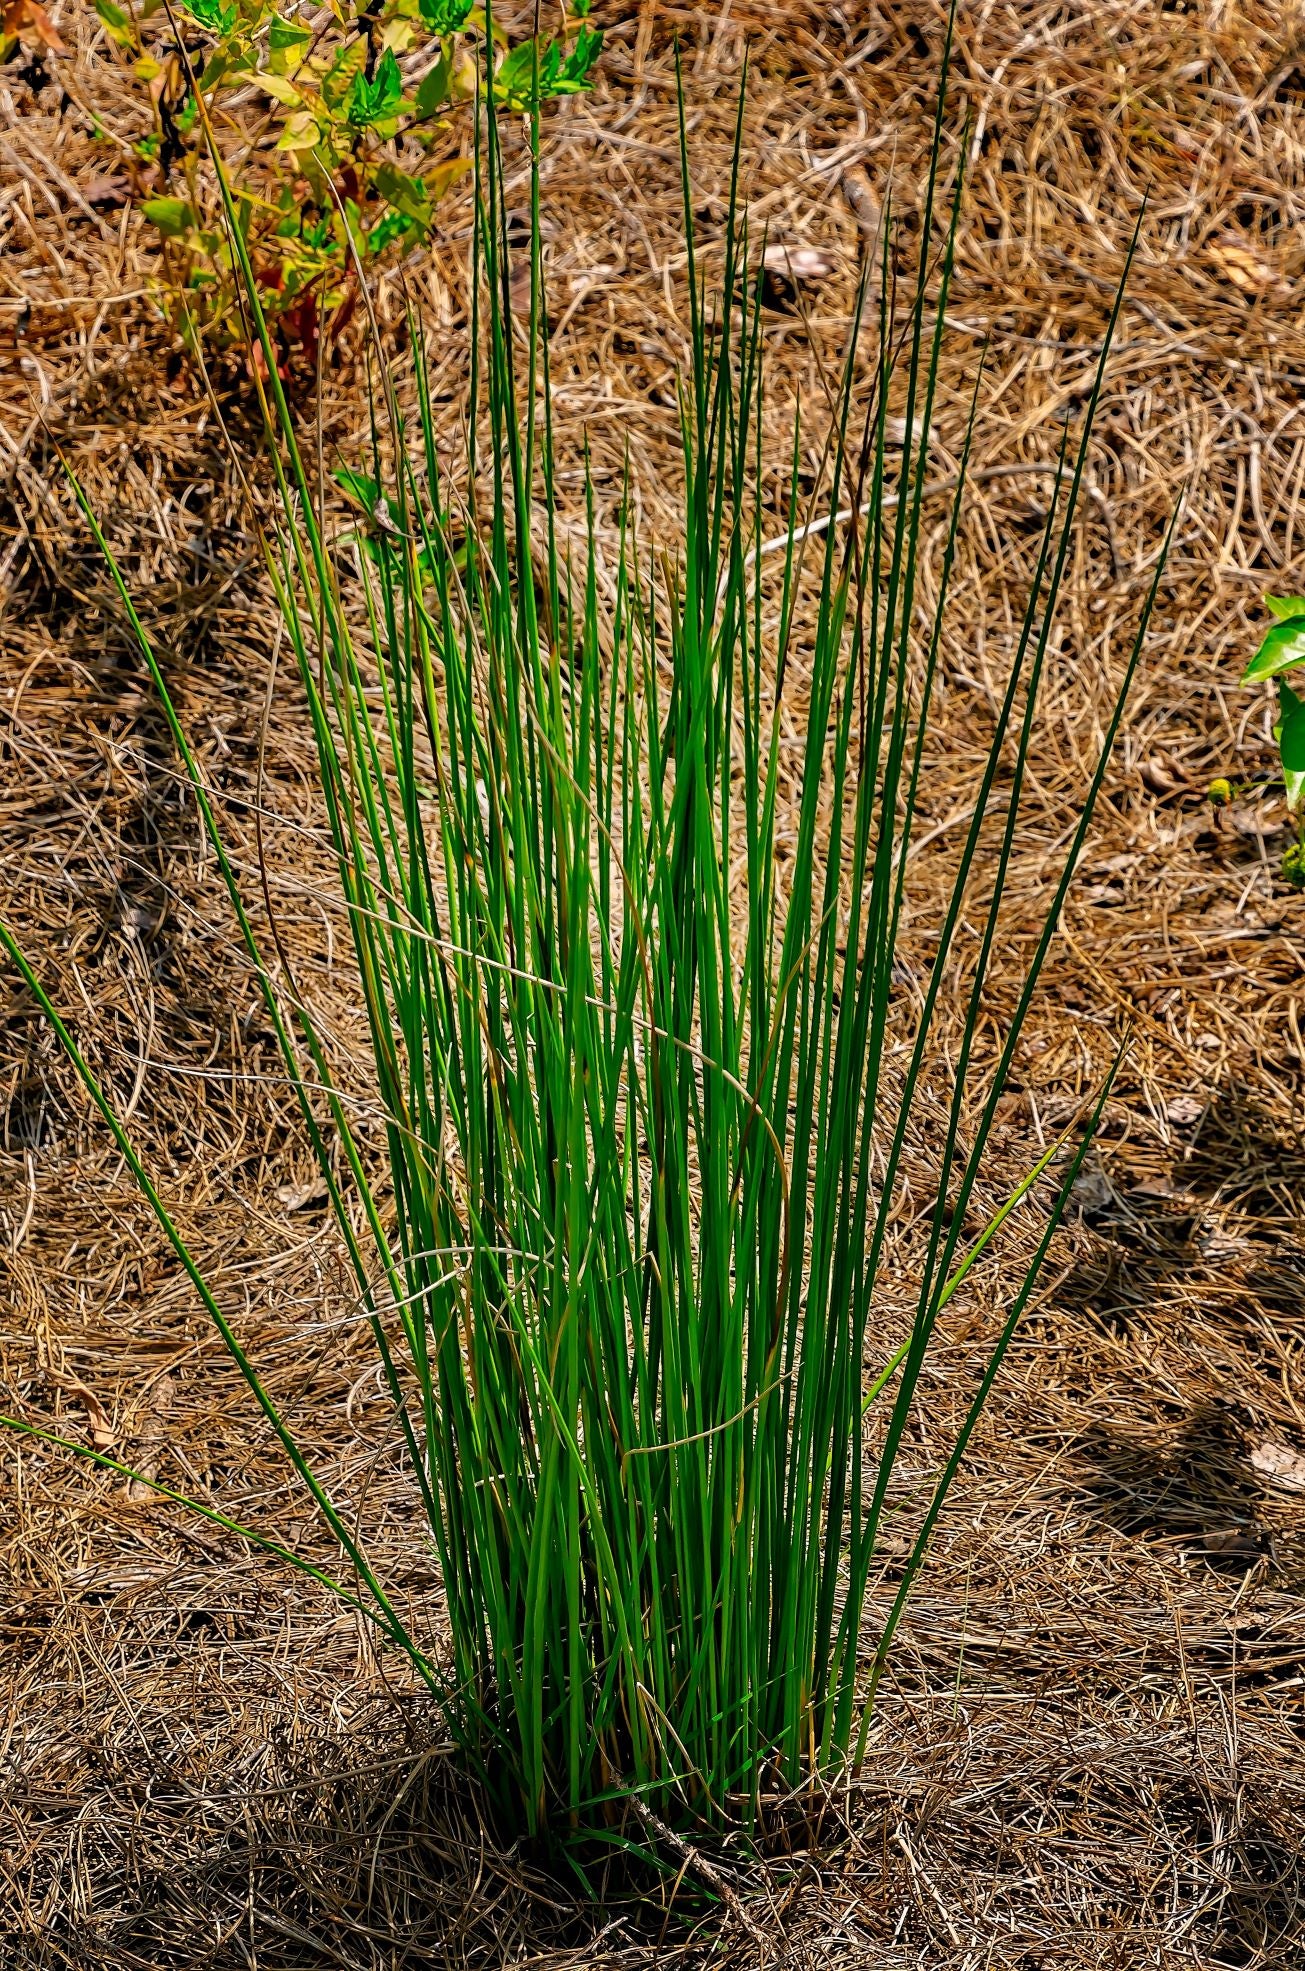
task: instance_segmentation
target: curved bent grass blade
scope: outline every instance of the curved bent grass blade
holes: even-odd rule
[[[347,566],[270,359],[266,409],[282,514],[266,557],[307,708],[385,1142],[381,1166],[352,1132],[316,1023],[283,967],[273,972],[145,633],[113,571],[192,784],[352,1262],[443,1575],[452,1661],[437,1673],[265,1390],[74,1042],[6,931],[3,939],[106,1118],[250,1387],[345,1554],[361,1601],[433,1686],[463,1749],[513,1826],[629,1846],[649,1824],[756,1824],[766,1788],[828,1773],[863,1751],[867,1701],[980,1409],[1030,1294],[1105,1092],[1060,1184],[1033,1261],[1016,1284],[980,1390],[935,1484],[893,1606],[876,1634],[865,1614],[892,1475],[939,1318],[1014,1208],[1047,1177],[1049,1151],[963,1252],[959,1229],[986,1159],[993,1116],[1105,772],[1122,694],[994,1070],[975,1065],[980,1014],[1110,333],[1076,444],[1066,443],[1016,647],[900,1078],[884,1072],[907,1015],[893,977],[970,447],[968,434],[923,651],[915,645],[928,457],[961,193],[944,194],[944,61],[914,285],[895,308],[889,246],[862,288],[879,349],[866,402],[851,353],[835,386],[819,515],[800,523],[797,431],[781,541],[763,541],[763,321],[739,199],[740,118],[719,301],[700,286],[685,162],[691,360],[680,396],[684,526],[670,556],[638,538],[629,497],[602,581],[590,483],[579,551],[561,551],[536,169],[532,181],[529,324],[513,319],[508,217],[495,125],[481,122],[472,259],[471,425],[464,453],[450,464],[440,441],[415,318],[415,402],[405,409],[377,344],[371,459],[341,475],[360,516]],[[959,930],[978,919],[978,951],[958,1033],[933,1214],[910,1334],[891,1346],[879,1318],[888,1213],[931,1061]],[[781,728],[800,650],[805,704],[796,807],[781,812]],[[1006,808],[995,855],[980,854],[983,819],[1001,772]],[[267,335],[237,226],[232,235],[253,333]],[[889,445],[889,394],[905,404],[905,444]]]

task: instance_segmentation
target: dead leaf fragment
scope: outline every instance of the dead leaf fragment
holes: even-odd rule
[[[1255,841],[1271,840],[1281,832],[1281,822],[1273,812],[1249,807],[1236,807],[1225,812],[1234,832],[1244,839]]]
[[[1087,1160],[1072,1184],[1071,1194],[1074,1204],[1083,1217],[1088,1219],[1105,1214],[1116,1202],[1114,1187],[1100,1165]]]
[[[1143,1201],[1170,1201],[1178,1195],[1173,1184],[1161,1178],[1145,1179],[1131,1187],[1128,1198]]]
[[[766,247],[762,260],[763,268],[767,273],[781,277],[795,285],[807,282],[817,282],[827,278],[834,273],[836,266],[833,256],[819,248],[776,243]]]
[[[1161,751],[1144,761],[1139,769],[1141,778],[1150,791],[1160,795],[1167,795],[1179,791],[1185,780],[1185,775],[1169,753]]]
[[[38,0],[5,0],[0,10],[0,38],[34,39],[51,53],[62,55],[68,53],[65,46],[43,7],[38,4]]]
[[[1209,1532],[1202,1537],[1201,1546],[1207,1553],[1258,1560],[1263,1550],[1260,1538],[1253,1532],[1233,1529]]]
[[[887,417],[884,422],[885,441],[888,446],[896,448],[901,447],[906,443],[907,435],[906,419],[901,415]],[[912,421],[910,437],[912,446],[917,447],[928,434],[928,443],[932,443],[932,431],[926,424],[923,414],[918,412]]]
[[[871,240],[878,235],[882,221],[882,208],[873,190],[869,176],[863,167],[853,165],[843,172],[841,180],[842,192],[863,233]]]
[[[82,188],[85,200],[89,205],[110,207],[124,205],[131,194],[126,176],[119,174],[92,177]]]
[[[1293,285],[1275,259],[1261,247],[1244,236],[1229,232],[1209,244],[1208,253],[1217,270],[1230,285],[1251,299],[1290,300],[1294,294]]]
[[[1284,1488],[1297,1491],[1305,1491],[1305,1455],[1289,1447],[1267,1439],[1249,1449],[1249,1463],[1261,1476]]]
[[[176,1386],[172,1377],[165,1372],[155,1383],[146,1422],[134,1446],[132,1460],[140,1475],[127,1481],[126,1496],[131,1502],[139,1503],[155,1499],[158,1495],[149,1482],[156,1474],[159,1452],[164,1442],[166,1422],[173,1407]]]
[[[330,1193],[324,1178],[319,1175],[300,1185],[285,1185],[278,1187],[276,1194],[279,1202],[291,1210],[298,1210],[325,1202]]]
[[[1190,1127],[1201,1121],[1205,1113],[1207,1104],[1202,1099],[1191,1095],[1180,1095],[1170,1100],[1166,1105],[1166,1116],[1169,1122],[1180,1127]]]
[[[76,1401],[84,1410],[89,1428],[93,1447],[101,1452],[107,1450],[115,1441],[116,1433],[109,1415],[99,1397],[84,1383],[73,1377],[51,1374],[50,1379],[61,1392]]]

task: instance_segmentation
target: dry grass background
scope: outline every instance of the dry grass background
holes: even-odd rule
[[[1136,1034],[1089,1180],[1001,1384],[904,1630],[867,1765],[824,1860],[760,1873],[770,1963],[811,1967],[1296,1966],[1305,1933],[1305,1331],[1300,991],[1305,903],[1277,880],[1282,804],[1249,796],[1215,827],[1202,793],[1213,772],[1268,770],[1266,704],[1235,688],[1262,590],[1302,586],[1305,39],[1288,8],[1229,0],[967,0],[960,13],[953,124],[969,111],[970,175],[933,461],[947,478],[981,340],[991,340],[927,802],[939,847],[961,820],[1030,569],[1059,419],[1082,401],[1129,236],[1147,206],[1079,533],[991,1010],[1009,1005],[1178,487],[1190,490],[1127,727],[1005,1111],[997,1180],[1073,1113],[1127,1018]],[[201,396],[146,298],[150,251],[87,116],[132,135],[132,91],[77,8],[55,82],[0,72],[0,570],[0,902],[94,1050],[278,1396],[367,1519],[402,1592],[424,1594],[434,1577],[384,1440],[384,1413],[300,1136],[145,679],[53,467],[53,433],[82,473],[141,596],[199,751],[247,851],[272,627],[238,488]],[[622,1907],[600,1912],[485,1839],[423,1712],[338,1611],[178,1512],[58,1454],[2,1445],[0,1958],[13,1967],[654,1966],[678,1953],[755,1964],[762,1947],[730,1922],[659,1934]],[[775,238],[822,251],[825,274],[767,312],[776,441],[799,394],[817,452],[821,367],[841,348],[859,262],[885,196],[913,224],[942,13],[930,3],[692,7],[596,0],[608,37],[599,91],[549,121],[544,188],[560,414],[572,455],[587,430],[607,525],[628,440],[649,532],[674,511],[674,367],[684,348],[671,45],[683,37],[702,225],[718,223],[739,61],[750,42],[749,197]],[[13,979],[0,982],[0,1359],[6,1404],[314,1541],[175,1265]],[[330,996],[333,925],[314,895],[308,733],[285,685],[271,702],[265,791],[274,882],[297,956]],[[963,1400],[1002,1284],[998,1269],[951,1328],[909,1464],[927,1472]],[[414,278],[445,357],[452,416],[463,362],[460,218],[451,206],[447,239]],[[328,380],[327,439],[350,455],[364,427],[355,371]],[[929,857],[903,979],[928,960]],[[904,1228],[928,1192],[927,1145],[901,1201]]]

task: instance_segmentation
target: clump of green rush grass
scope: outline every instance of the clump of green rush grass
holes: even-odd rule
[[[584,554],[560,551],[535,181],[529,328],[513,328],[502,177],[492,120],[482,124],[473,274],[472,432],[456,473],[444,469],[414,320],[418,407],[408,422],[382,373],[370,470],[347,479],[369,506],[349,569],[269,359],[268,411],[284,515],[268,561],[309,714],[389,1154],[380,1170],[357,1138],[312,1012],[272,963],[126,586],[113,570],[189,776],[333,1204],[442,1570],[451,1648],[439,1661],[392,1601],[357,1538],[350,1502],[329,1495],[264,1386],[93,1073],[8,931],[3,941],[70,1054],[344,1558],[333,1586],[411,1660],[507,1826],[556,1840],[642,1841],[656,1821],[687,1831],[758,1825],[768,1799],[858,1761],[886,1652],[980,1409],[1035,1281],[1096,1117],[1058,1168],[1034,1258],[1016,1280],[974,1402],[923,1509],[894,1597],[871,1633],[865,1613],[895,1466],[939,1317],[976,1256],[1052,1161],[1045,1155],[974,1242],[960,1243],[1001,1091],[1091,816],[1122,710],[1121,694],[997,1061],[979,1077],[973,1056],[1050,637],[1106,355],[1050,504],[1026,610],[921,1001],[908,1021],[893,974],[963,484],[955,493],[932,621],[914,647],[926,464],[960,193],[943,210],[941,91],[913,292],[894,309],[886,248],[862,296],[879,349],[869,391],[847,358],[826,446],[827,526],[800,525],[796,441],[785,542],[762,562],[763,323],[735,186],[715,309],[699,277],[685,171],[691,364],[682,384],[683,531],[677,544],[638,541],[627,501],[610,605],[602,601],[592,515]],[[962,911],[978,926],[913,1320],[899,1346],[884,1338],[878,1293],[888,1222]],[[806,707],[798,804],[780,877],[780,715],[799,639]],[[888,443],[890,388],[918,442]],[[268,341],[252,267],[243,282],[254,331]],[[1000,769],[1004,820],[979,842]],[[264,1532],[237,1529],[324,1580]],[[890,1082],[888,1035],[908,1038]]]

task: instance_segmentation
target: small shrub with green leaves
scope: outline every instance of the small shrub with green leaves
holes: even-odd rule
[[[1276,688],[1279,714],[1272,731],[1278,748],[1288,806],[1296,820],[1298,840],[1287,849],[1282,862],[1282,875],[1295,887],[1305,887],[1305,819],[1302,815],[1302,803],[1305,796],[1305,700],[1288,682],[1285,673],[1305,665],[1305,597],[1265,595],[1264,601],[1274,620],[1242,676],[1243,686],[1272,680]]]
[[[130,58],[149,99],[152,127],[137,145],[141,161],[163,182],[141,205],[165,243],[174,315],[187,335],[202,326],[215,338],[257,343],[208,154],[210,141],[222,152],[236,190],[236,222],[256,275],[261,309],[274,330],[279,362],[315,360],[320,336],[340,330],[354,304],[357,274],[385,255],[397,257],[428,240],[441,197],[468,168],[469,107],[480,86],[500,111],[524,115],[533,103],[588,90],[603,36],[589,21],[589,0],[569,0],[554,31],[511,45],[487,8],[467,0],[336,0],[324,9],[294,0],[93,0],[109,36]]]

